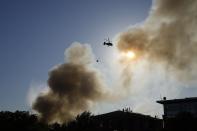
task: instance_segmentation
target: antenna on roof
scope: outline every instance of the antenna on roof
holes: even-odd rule
[[[163,99],[161,93],[160,94],[160,100],[162,100]]]

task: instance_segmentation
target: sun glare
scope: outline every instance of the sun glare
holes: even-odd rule
[[[132,51],[128,51],[127,53],[126,51],[126,55],[125,53],[126,57],[128,57],[130,59],[132,59],[136,57],[135,53]]]

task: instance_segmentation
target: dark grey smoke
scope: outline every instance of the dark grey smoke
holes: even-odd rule
[[[105,94],[103,81],[98,71],[92,67],[92,62],[93,58],[91,50],[88,45],[83,45],[78,43],[74,43],[71,47],[67,49],[65,53],[66,57],[66,63],[59,65],[49,72],[48,84],[49,90],[48,92],[39,96],[35,101],[33,105],[33,109],[37,111],[41,115],[41,120],[48,123],[55,122],[63,122],[68,121],[74,118],[78,114],[83,111],[87,110],[94,104],[104,98]]]
[[[166,69],[176,75],[179,80],[197,80],[197,6],[197,0],[153,0],[153,5],[149,16],[144,23],[120,34],[118,42],[118,47],[119,51],[125,52],[132,49],[136,54],[136,61],[144,59],[153,64],[160,64],[166,67]],[[66,59],[66,63],[56,66],[49,74],[48,84],[49,92],[39,95],[33,104],[33,109],[37,111],[40,115],[42,120],[48,123],[55,122],[63,122],[71,120],[80,112],[90,109],[91,106],[102,100],[106,100],[106,96],[110,96],[106,91],[106,87],[98,70],[94,69],[92,65],[93,56],[90,48],[88,45],[84,45],[77,43],[79,44],[73,44],[65,53]],[[124,63],[123,72],[120,83],[122,79],[122,86],[127,87],[130,85],[132,76],[131,77],[130,63]],[[115,96],[120,94],[122,88],[118,90],[115,90]]]
[[[197,80],[197,24],[196,26],[197,20],[197,0],[154,0],[152,8],[149,16],[143,24],[134,27],[125,32],[121,33],[118,41],[118,49],[121,51],[126,51],[131,50],[135,51],[139,60],[143,58],[147,59],[150,63],[157,63],[164,65],[169,72],[173,72],[179,80]]]

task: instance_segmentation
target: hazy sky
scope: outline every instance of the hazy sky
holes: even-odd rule
[[[55,65],[64,62],[64,51],[72,42],[77,41],[91,44],[96,55],[100,57],[105,56],[100,48],[104,38],[108,37],[113,38],[118,33],[125,30],[129,26],[133,25],[140,22],[143,22],[148,15],[151,4],[151,0],[85,0],[81,1],[77,0],[31,0],[1,0],[0,3],[0,79],[0,110],[27,110],[30,108],[27,103],[27,94],[31,85],[34,84],[46,83],[48,76],[48,71]]]

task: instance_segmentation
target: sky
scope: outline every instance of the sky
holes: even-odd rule
[[[0,111],[7,110],[11,111],[20,110],[26,110],[30,111],[35,110],[41,114],[46,121],[64,121],[72,118],[84,110],[90,110],[95,114],[103,113],[121,109],[129,106],[135,112],[161,117],[163,113],[162,106],[155,102],[165,96],[168,99],[173,99],[197,96],[197,74],[196,70],[197,64],[196,60],[197,52],[196,40],[197,36],[196,29],[196,9],[197,2],[194,1],[150,0],[85,0],[81,1],[77,0],[16,0],[0,0],[0,61]],[[108,36],[114,45],[111,47],[103,46],[103,42]],[[133,51],[137,57],[130,59],[125,56],[126,51]],[[55,117],[60,115],[60,119]],[[43,104],[51,106],[42,106]],[[80,74],[78,78],[76,74]],[[87,79],[83,79],[84,75]]]
[[[118,33],[127,29],[128,27],[144,21],[148,15],[152,2],[151,0],[98,0],[100,1],[92,0],[85,0],[81,1],[77,0],[60,0],[56,1],[52,0],[1,0],[0,3],[0,72],[0,110],[8,110],[12,111],[19,110],[28,110],[32,107],[29,107],[27,97],[30,87],[36,85],[40,85],[47,82],[48,76],[48,71],[54,66],[64,62],[64,50],[73,42],[78,41],[82,43],[87,43],[91,45],[96,57],[104,59],[110,53],[106,50],[103,50],[102,43],[106,37],[113,38]]]

